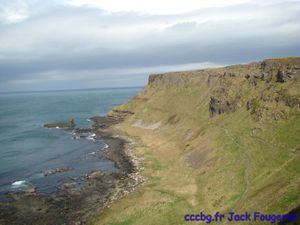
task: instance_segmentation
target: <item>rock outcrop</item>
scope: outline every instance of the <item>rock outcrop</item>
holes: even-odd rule
[[[210,79],[214,77],[232,78],[237,77],[241,77],[247,79],[252,78],[256,80],[281,82],[285,82],[289,80],[295,79],[296,77],[300,77],[300,57],[291,57],[287,58],[266,59],[261,62],[256,62],[248,64],[244,64],[222,67],[224,68],[207,69],[188,71],[176,72],[172,72],[161,74],[154,74],[150,75],[148,81],[148,85],[153,85],[168,86],[177,85],[182,86],[187,84],[191,85],[196,84],[194,78],[198,76],[204,76]]]
[[[222,114],[228,112],[234,111],[236,108],[237,107],[235,103],[233,102],[231,102],[225,99],[219,99],[215,97],[211,96],[210,99],[209,105],[209,109],[210,117],[214,117],[213,116]]]
[[[259,120],[263,118],[270,118],[274,120],[281,120],[287,118],[289,109],[279,106],[282,108],[277,110],[278,104],[282,103],[289,108],[299,107],[300,103],[300,97],[297,93],[287,90],[283,83],[292,82],[297,82],[300,78],[300,57],[290,57],[288,58],[281,58],[267,59],[260,62],[256,62],[248,64],[236,65],[219,68],[189,71],[175,72],[160,74],[154,74],[149,76],[148,85],[151,88],[155,88],[159,89],[164,88],[196,88],[202,86],[204,82],[210,90],[210,94],[207,98],[208,104],[208,111],[210,118],[221,114],[235,112],[238,108],[245,107],[255,119]],[[241,96],[242,87],[250,90],[252,96]]]
[[[75,122],[73,118],[71,119],[67,122],[50,123],[44,125],[44,127],[49,128],[54,128],[67,129],[71,129],[75,128]]]

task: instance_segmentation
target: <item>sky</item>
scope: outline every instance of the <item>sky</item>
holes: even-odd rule
[[[0,0],[0,91],[19,91],[75,89],[113,87],[142,86],[147,83],[148,75],[153,73],[214,67],[261,60],[265,58],[291,56],[300,56],[300,0],[154,0],[149,1],[141,0]]]

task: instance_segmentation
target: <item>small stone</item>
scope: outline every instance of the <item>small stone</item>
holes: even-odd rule
[[[32,187],[34,188],[28,188],[23,190],[24,193],[27,194],[34,194],[36,192],[36,188]]]
[[[92,172],[88,177],[88,179],[96,179],[102,177],[103,173],[100,171],[94,171],[96,172]]]

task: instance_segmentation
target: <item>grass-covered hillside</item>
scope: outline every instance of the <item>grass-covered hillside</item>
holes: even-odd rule
[[[132,224],[139,225],[194,224],[183,221],[186,213],[197,213],[201,211],[214,214],[217,210],[224,213],[231,211],[240,212],[250,212],[259,211],[263,213],[280,214],[288,212],[300,206],[300,58],[268,59],[262,62],[211,69],[151,75],[148,84],[143,91],[126,104],[118,107],[119,110],[128,110],[135,112],[116,128],[120,132],[133,138],[136,143],[132,146],[134,153],[142,159],[143,167],[142,174],[146,180],[144,185],[114,204],[95,220],[95,224],[126,225]],[[239,224],[250,224],[253,222],[244,222]]]

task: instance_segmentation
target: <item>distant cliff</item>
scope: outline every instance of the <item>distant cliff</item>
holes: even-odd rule
[[[167,73],[161,74],[154,74],[149,76],[148,85],[154,84],[163,85],[161,84],[170,85],[185,85],[188,83],[191,85],[196,85],[195,80],[194,79],[198,76],[204,76],[208,78],[208,83],[212,77],[217,77],[221,78],[228,77],[242,77],[248,79],[252,78],[257,81],[260,80],[268,82],[274,81],[277,82],[285,82],[293,79],[300,75],[300,57],[291,57],[289,58],[281,58],[267,59],[261,62],[256,62],[248,64],[234,65],[221,68],[208,69],[196,70],[192,71],[174,72]]]
[[[261,62],[257,62],[248,64],[230,66],[222,68],[168,73],[162,74],[154,74],[149,76],[148,87],[166,87],[177,86],[194,87],[206,81],[208,87],[211,87],[211,93],[209,107],[210,116],[214,116],[222,113],[234,111],[241,107],[246,107],[248,111],[255,115],[257,119],[260,119],[268,108],[262,104],[271,102],[282,103],[289,108],[300,107],[300,99],[299,92],[291,93],[285,85],[280,85],[280,83],[298,83],[300,79],[300,57],[294,57],[290,58],[285,58],[267,59]],[[276,120],[284,118],[288,116],[285,112],[287,110],[276,111],[277,105],[273,105],[272,118]],[[241,96],[242,92],[241,87],[248,88],[252,87],[255,91],[248,96]],[[275,86],[280,89],[259,91],[259,87],[255,86],[264,86],[268,89]]]

